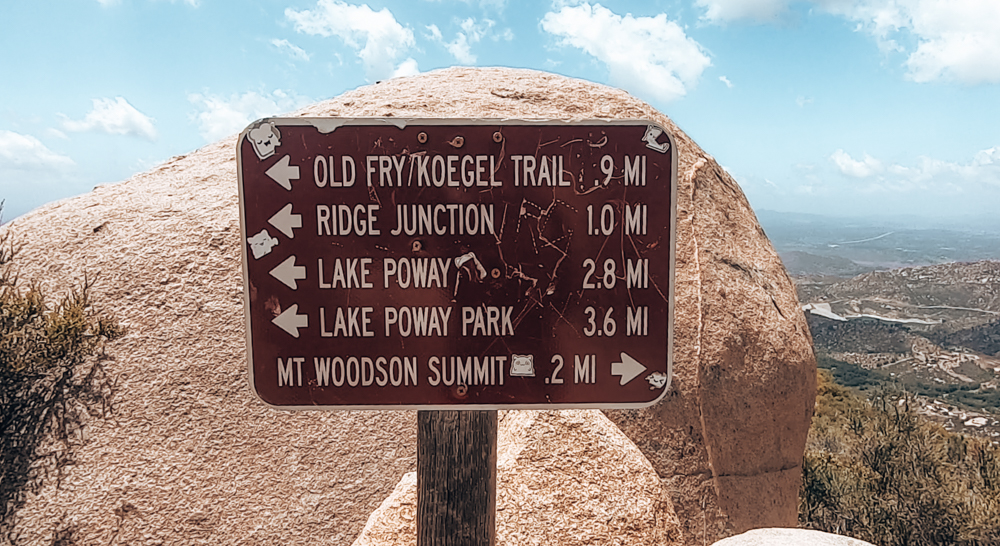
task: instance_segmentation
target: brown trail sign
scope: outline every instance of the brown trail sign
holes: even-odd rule
[[[281,409],[389,409],[632,408],[650,405],[665,395],[671,376],[675,205],[677,154],[672,138],[660,126],[640,121],[415,120],[387,119],[290,118],[263,120],[250,126],[237,141],[249,367],[252,387],[263,402]]]

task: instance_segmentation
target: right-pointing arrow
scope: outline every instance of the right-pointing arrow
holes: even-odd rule
[[[286,155],[264,173],[289,191],[292,189],[291,180],[298,180],[300,175],[299,166],[290,165],[290,156]]]
[[[294,304],[272,320],[273,323],[281,328],[294,337],[299,338],[299,328],[304,328],[308,326],[308,315],[302,314],[297,314],[298,304]]]
[[[292,289],[297,291],[297,280],[302,280],[306,279],[306,267],[295,265],[296,256],[292,255],[270,271],[271,275]]]
[[[268,221],[271,225],[280,230],[283,234],[289,238],[294,238],[294,234],[293,229],[302,228],[302,218],[300,214],[293,214],[293,205],[289,203],[271,217]]]
[[[611,363],[611,374],[614,376],[620,376],[620,385],[624,386],[647,369],[646,367],[625,353],[620,353],[621,362],[615,362]]]

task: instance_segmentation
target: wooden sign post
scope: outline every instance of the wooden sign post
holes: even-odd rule
[[[417,477],[418,485],[417,512],[417,546],[495,546],[496,473],[497,453],[497,411],[449,411],[418,411]]]

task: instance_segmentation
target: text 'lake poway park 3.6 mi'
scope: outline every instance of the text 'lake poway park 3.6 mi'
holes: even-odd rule
[[[665,394],[671,379],[677,152],[670,133],[646,121],[607,121],[285,118],[256,121],[241,134],[237,147],[250,385],[261,401],[282,409],[628,408],[651,405]]]

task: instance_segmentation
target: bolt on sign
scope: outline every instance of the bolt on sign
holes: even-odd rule
[[[632,408],[650,405],[664,396],[671,378],[677,152],[670,133],[646,121],[593,121],[287,118],[256,121],[240,135],[237,152],[243,245],[244,291],[250,384],[264,403],[281,409],[399,409]]]

